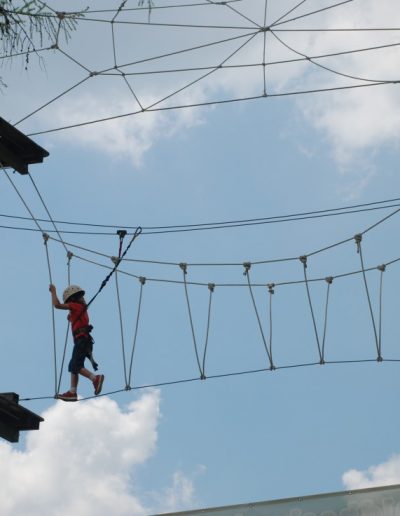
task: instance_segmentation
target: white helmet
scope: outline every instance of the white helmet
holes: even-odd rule
[[[64,290],[63,295],[63,299],[64,303],[68,301],[70,298],[72,296],[79,293],[83,297],[85,294],[85,292],[80,286],[76,285],[70,285]]]

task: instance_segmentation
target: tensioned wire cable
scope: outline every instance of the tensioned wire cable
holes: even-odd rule
[[[126,259],[126,261],[133,261],[137,263],[151,263],[159,265],[170,265],[175,266],[184,263],[191,266],[242,266],[244,262],[227,262],[223,263],[219,262],[215,263],[205,263],[169,262],[157,260],[150,260]],[[345,244],[353,240],[355,236],[351,236],[323,247],[311,252],[300,255],[306,258],[325,252],[331,249]],[[273,259],[258,260],[249,262],[252,265],[260,265],[298,260],[298,256],[294,257],[284,257]],[[363,232],[359,233],[363,235],[377,227],[399,213],[400,211],[400,207],[394,211],[367,228]],[[65,244],[69,246],[110,259],[113,258],[103,253],[85,247],[73,244]],[[48,237],[55,241],[59,241],[53,237]]]
[[[205,230],[216,229],[225,229],[233,227],[243,227],[257,225],[304,220],[356,213],[360,213],[391,208],[400,206],[396,201],[400,201],[400,198],[395,198],[382,201],[378,201],[323,210],[319,210],[308,212],[303,212],[286,215],[274,216],[259,218],[204,223],[163,226],[143,226],[143,230],[142,235],[161,234],[164,232],[173,232],[197,230],[204,228]],[[108,228],[117,229],[122,227],[128,230],[134,230],[135,227],[123,224],[115,225],[68,221],[62,220],[54,220],[55,224],[100,228]],[[115,236],[115,232],[104,233],[96,232],[70,231],[60,230],[61,233],[83,234],[94,235],[110,235]],[[0,214],[0,218],[5,218],[17,220],[33,220],[28,217],[4,214]],[[6,226],[0,225],[0,228],[20,230],[35,231],[35,229],[30,228]],[[51,220],[36,218],[38,222],[49,223]],[[46,230],[47,234],[53,231]]]
[[[102,392],[99,396],[90,396],[80,398],[76,401],[81,402],[105,396],[110,396],[129,391],[136,391],[151,388],[163,387],[216,379],[225,379],[231,377],[237,377],[247,375],[252,375],[264,373],[312,367],[317,366],[325,367],[327,365],[349,365],[360,364],[377,363],[376,358],[359,358],[361,359],[341,360],[333,360],[325,361],[323,365],[319,362],[312,362],[292,364],[277,366],[272,370],[269,368],[260,368],[221,373],[211,374],[204,378],[196,377],[188,378],[184,378],[168,381],[163,381],[133,386],[128,389],[124,388],[106,392]],[[54,399],[54,396],[21,397],[19,401],[29,401],[50,400]],[[383,357],[379,364],[388,363],[400,363],[400,358],[393,358],[385,359]]]

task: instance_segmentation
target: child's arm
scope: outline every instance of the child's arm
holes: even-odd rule
[[[49,285],[49,290],[51,293],[52,303],[55,308],[60,309],[69,310],[70,308],[68,303],[64,304],[59,301],[56,291],[56,287],[52,284]]]

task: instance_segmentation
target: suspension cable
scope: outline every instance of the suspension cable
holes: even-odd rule
[[[190,302],[188,292],[186,279],[187,271],[187,263],[180,263],[179,266],[181,268],[183,275],[183,281],[186,301],[187,305],[190,324],[193,342],[196,358],[197,363],[200,374],[200,379],[205,379],[204,372],[202,369],[200,362],[197,345],[196,338],[192,316]]]
[[[374,335],[377,353],[377,360],[381,361],[379,340],[378,337],[375,320],[373,309],[366,276],[365,271],[361,241],[362,243],[362,235],[357,233],[354,238],[357,248],[357,253],[359,254],[360,258],[362,273],[368,304]]]
[[[131,354],[130,361],[128,377],[127,390],[131,390],[131,381],[133,362],[134,353],[136,348],[137,337],[141,312],[142,301],[143,293],[143,287],[146,282],[146,277],[139,277],[140,286],[140,290],[139,297],[137,314],[135,328],[133,341]]]
[[[306,287],[307,296],[311,314],[313,324],[314,332],[317,344],[320,361],[321,365],[323,362],[323,358],[321,350],[319,337],[313,307],[311,297],[309,286],[309,283],[307,275],[307,256],[304,255],[299,257],[299,259],[303,265],[304,278],[304,282]]]
[[[249,290],[256,316],[262,339],[269,361],[270,365],[270,369],[273,370],[274,366],[271,351],[268,347],[265,337],[257,307],[251,285],[250,278],[250,273],[249,273],[251,266],[251,262],[243,262],[243,266],[245,270],[243,274],[246,276],[247,281]]]

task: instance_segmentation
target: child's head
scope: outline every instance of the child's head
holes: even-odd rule
[[[77,285],[70,285],[64,290],[63,295],[63,299],[64,303],[73,302],[80,302],[85,303],[84,297],[85,293],[85,292],[82,288]]]

